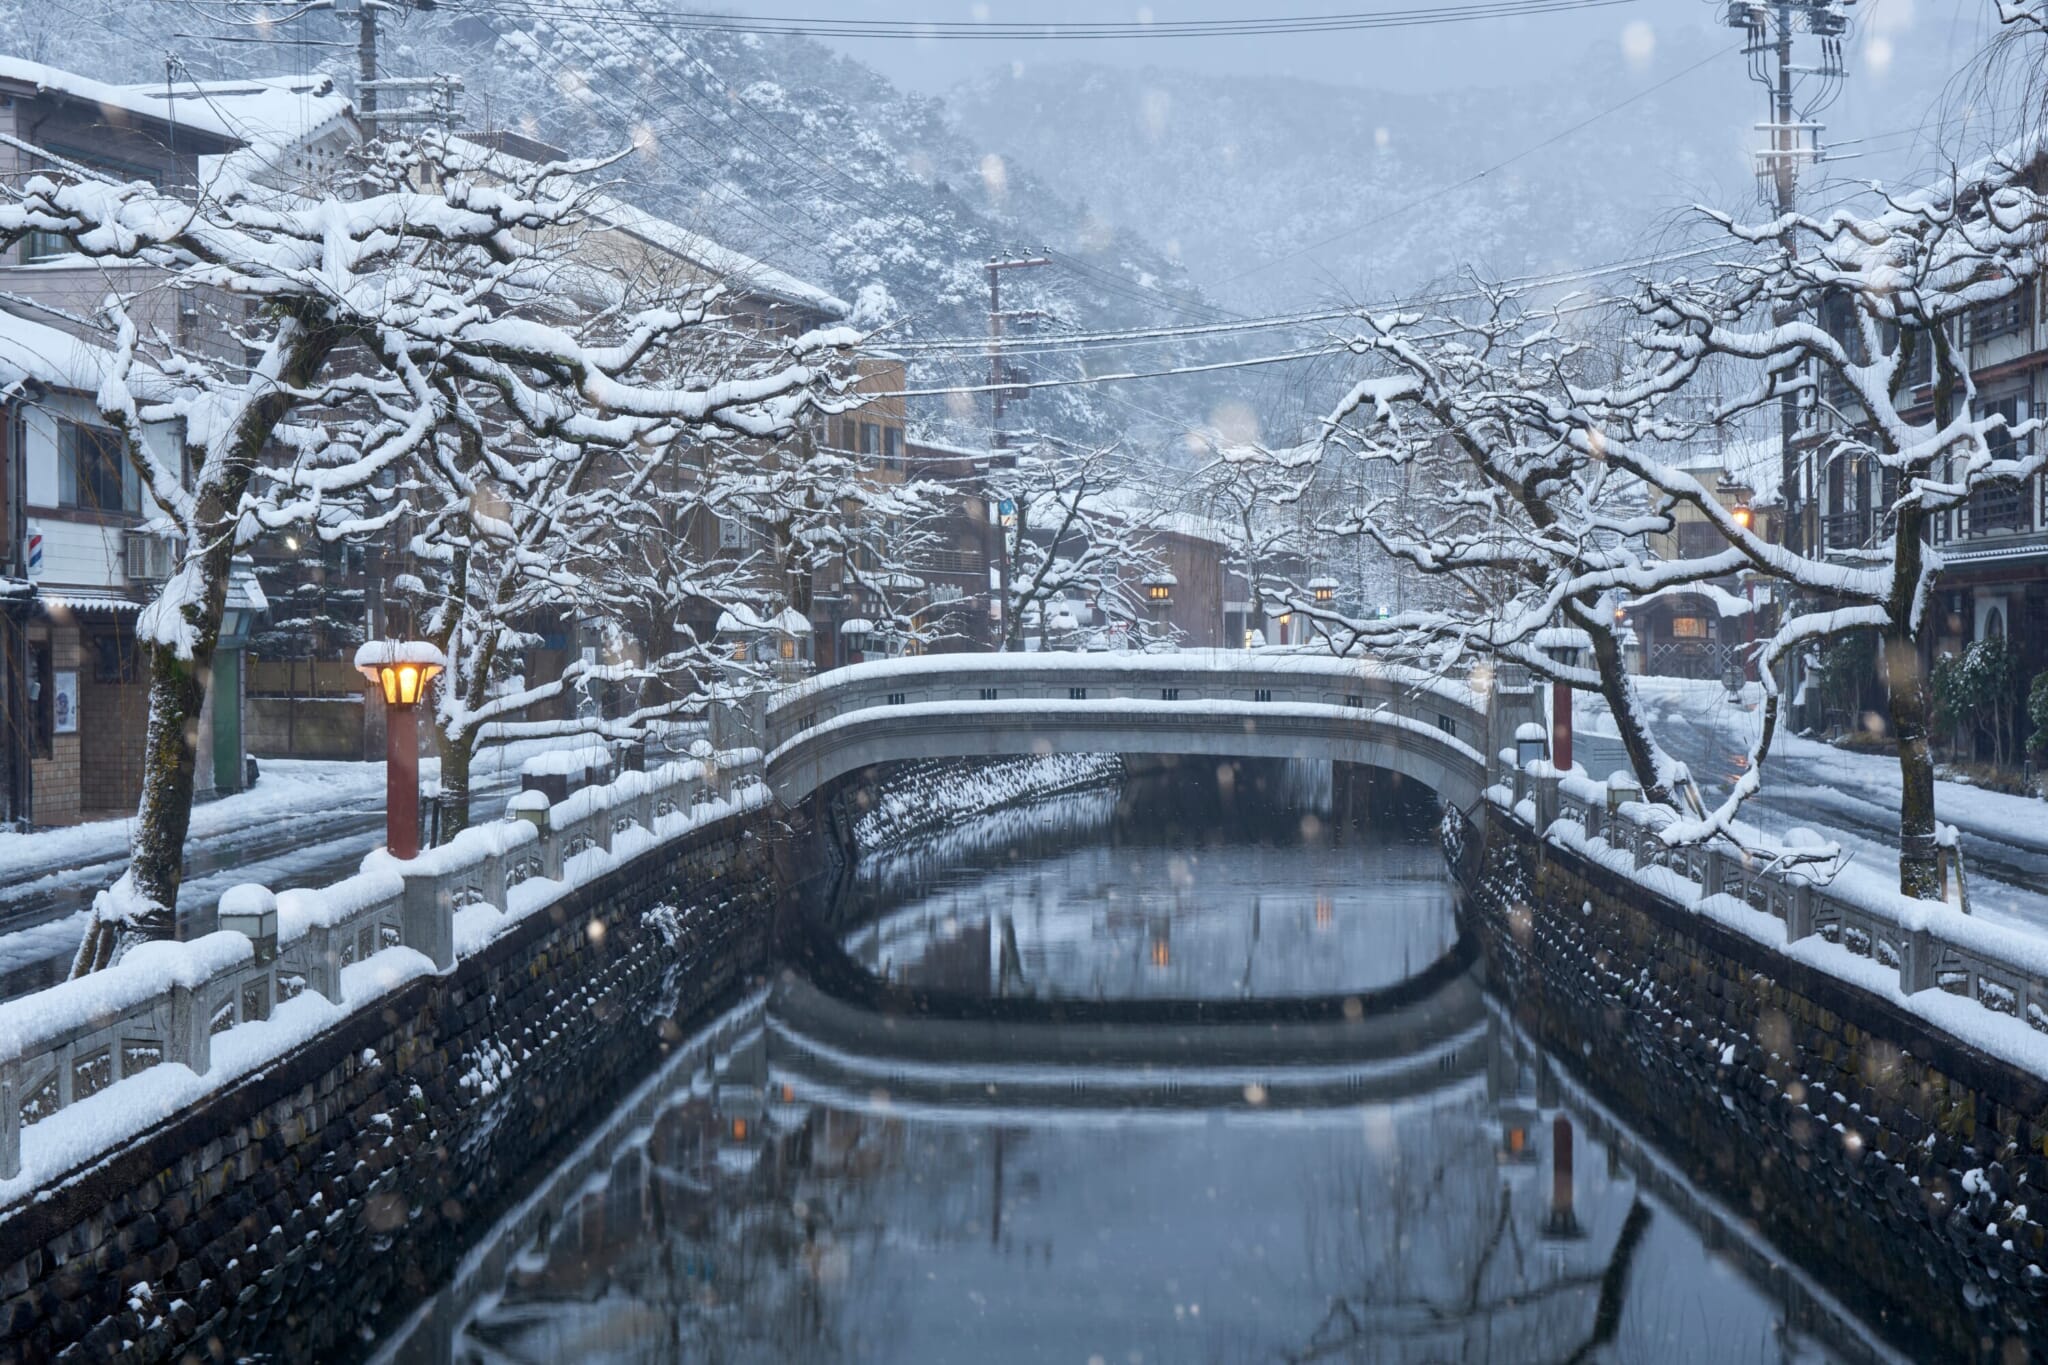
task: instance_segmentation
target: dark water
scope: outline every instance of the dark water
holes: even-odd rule
[[[394,1360],[1036,1362],[1824,1361],[1881,1355],[1808,1284],[1551,1068],[1462,972],[1438,963],[1456,939],[1450,888],[1422,817],[1336,831],[1315,782],[1248,812],[1172,783],[1004,814],[941,844],[873,863],[837,908],[852,955],[950,999],[957,1017],[883,1018],[820,993],[791,973],[701,1034],[479,1249],[461,1278],[384,1350]],[[1147,1015],[1147,1001],[1237,1001],[1225,1023]],[[1360,1018],[1358,1006],[1435,963],[1434,987]],[[1052,1021],[1074,999],[1110,1002],[1104,1019]],[[1335,997],[1335,1016],[1259,1004]],[[1003,1002],[1003,1017],[976,1017],[975,1000]]]

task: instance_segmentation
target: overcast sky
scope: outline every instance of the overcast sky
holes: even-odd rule
[[[1366,31],[1224,38],[1076,41],[831,40],[903,86],[937,93],[989,66],[1064,60],[1285,76],[1411,91],[1435,91],[1520,83],[1552,64],[1580,65],[1593,52],[1612,58],[1621,71],[1655,72],[1660,35],[1667,45],[1689,28],[1692,45],[1719,33],[1724,0],[1633,0],[1608,7],[1480,22]],[[967,22],[1174,21],[1368,12],[1378,8],[1416,8],[1414,0],[1154,0],[1144,5],[1069,0],[727,0],[720,8],[761,16]],[[1850,93],[1858,104],[1877,102],[1902,75],[1917,88],[1952,70],[1983,42],[1993,24],[1991,0],[1865,0],[1851,9],[1857,25],[1850,58],[1861,89]]]

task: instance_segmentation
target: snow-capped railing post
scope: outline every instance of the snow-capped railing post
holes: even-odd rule
[[[480,896],[483,902],[501,910],[505,909],[509,884],[509,869],[511,860],[508,853],[494,850],[486,854],[479,865]]]
[[[415,871],[403,869],[404,890],[401,902],[401,931],[404,944],[426,955],[439,971],[453,967],[455,959],[453,923],[454,905],[452,878],[435,871]]]
[[[204,1075],[211,1069],[210,1051],[212,1012],[208,1006],[209,992],[206,986],[189,987],[180,985],[172,989],[167,1061],[180,1062],[199,1075]]]
[[[1924,927],[1906,927],[1902,929],[1900,944],[1899,983],[1901,992],[1909,995],[1934,988],[1937,983],[1937,964],[1941,950],[1930,931]]]
[[[1559,818],[1561,778],[1555,769],[1546,764],[1537,766],[1533,772],[1533,791],[1536,814],[1536,824],[1539,832],[1546,831]]]
[[[20,1174],[21,1121],[18,1060],[0,1064],[0,1179],[11,1179]]]
[[[307,987],[333,1003],[341,1003],[340,975],[341,955],[336,942],[336,931],[330,926],[320,925],[309,928],[303,940],[300,956],[306,971]]]
[[[1796,942],[1814,934],[1814,902],[1815,888],[1803,879],[1788,882],[1786,889],[1788,893],[1784,898],[1786,935],[1787,943]]]
[[[242,883],[231,887],[219,899],[217,914],[220,929],[242,933],[252,941],[255,962],[266,963],[276,959],[278,944],[278,918],[276,897],[267,887],[256,883]]]
[[[1711,846],[1705,849],[1701,880],[1702,895],[1706,897],[1717,896],[1729,892],[1730,861],[1726,852],[1717,846]],[[1739,868],[1735,890],[1740,891]]]

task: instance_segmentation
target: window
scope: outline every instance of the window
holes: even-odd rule
[[[1255,689],[1254,696],[1254,701],[1261,703],[1268,703],[1272,701],[1272,690],[1265,688]]]
[[[1072,700],[1085,700],[1087,696],[1087,689],[1084,687],[1069,687],[1069,698]]]
[[[723,516],[718,519],[719,533],[719,548],[724,549],[735,549],[744,548],[747,543],[746,525],[744,519],[736,516]]]
[[[2024,331],[2030,327],[2033,320],[2031,284],[2024,284],[2005,297],[1981,304],[1971,309],[1969,316],[1969,334],[1973,344]]]
[[[1344,705],[1353,708],[1363,708],[1365,700],[1362,694],[1347,694],[1344,701]]]
[[[880,453],[881,445],[881,427],[875,423],[861,422],[858,428],[858,453],[871,455]]]
[[[886,469],[894,470],[901,467],[903,451],[903,431],[896,427],[885,427],[881,432],[883,464]]]
[[[1161,701],[1178,701],[1180,698],[1180,689],[1176,687],[1174,688],[1161,688]]]
[[[1439,713],[1436,717],[1437,729],[1449,736],[1456,737],[1456,726],[1452,717]]]
[[[23,240],[21,258],[24,263],[33,263],[73,254],[76,249],[62,234],[45,231],[32,231]]]
[[[60,420],[58,427],[59,463],[59,506],[98,511],[139,513],[141,506],[139,479],[127,460],[121,439],[109,429]]]
[[[905,704],[906,694],[902,692],[892,692],[887,694],[886,704],[890,706],[900,706]]]
[[[984,687],[980,689],[980,699],[983,701],[993,701],[998,700],[998,689],[991,687]]]

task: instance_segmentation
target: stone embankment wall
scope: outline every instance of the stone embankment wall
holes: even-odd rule
[[[2039,1358],[2035,1327],[2048,1319],[2048,1083],[2022,1069],[1985,1058],[1890,1000],[1806,967],[1566,851],[1538,843],[1526,828],[1495,817],[1481,831],[1454,823],[1450,844],[1492,981],[1525,1028],[1565,1060],[1589,1086],[1688,1166],[1691,1177],[1750,1215],[1764,1236],[1809,1268],[1829,1267],[1828,1288],[1918,1358],[2005,1361]]]
[[[691,1020],[765,967],[776,891],[769,820],[757,810],[704,827],[568,894],[444,976],[427,976],[61,1183],[0,1213],[0,1361],[345,1361],[450,1273],[471,1232],[481,1232],[581,1129],[598,1118],[688,1032]]]

